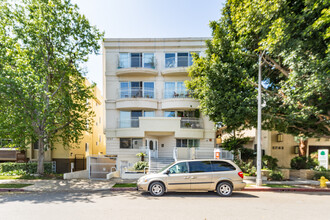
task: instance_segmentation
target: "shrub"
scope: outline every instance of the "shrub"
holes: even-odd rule
[[[243,162],[244,161],[240,161],[235,163],[239,166],[243,173],[247,174],[249,176],[256,176],[256,167],[254,166],[252,161],[247,163]]]
[[[6,163],[0,163],[0,173],[12,171],[17,171],[19,170],[24,171],[28,174],[33,174],[37,173],[37,163],[15,163],[10,162]],[[53,173],[52,170],[52,163],[44,163],[44,167],[45,173]]]
[[[272,180],[276,180],[274,181],[278,180],[276,181],[282,180],[284,176],[283,175],[281,171],[277,170],[271,170],[269,174],[269,179]]]
[[[252,149],[244,148],[244,147],[240,150],[241,154],[241,158],[243,161],[247,161],[251,159],[254,159],[256,156],[254,150]]]
[[[271,170],[276,170],[278,168],[277,161],[278,163],[278,159],[268,155],[264,155],[262,158],[262,161],[265,167]]]
[[[135,170],[143,170],[150,165],[148,165],[148,162],[144,161],[139,161],[135,163],[133,167],[134,167]]]
[[[298,156],[292,159],[290,164],[292,169],[298,169],[296,170],[303,169],[313,169],[318,166],[318,161],[315,159],[310,158],[312,157],[302,157]]]
[[[320,179],[323,175],[326,179],[330,180],[330,170],[326,170],[328,171],[323,171],[315,172],[313,179],[316,180]]]

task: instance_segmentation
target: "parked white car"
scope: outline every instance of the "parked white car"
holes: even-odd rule
[[[154,196],[162,196],[165,192],[176,191],[216,191],[221,196],[231,196],[233,190],[242,190],[246,185],[243,181],[243,173],[239,167],[233,162],[228,160],[213,159],[211,160],[191,160],[179,161],[168,166],[158,173],[154,174],[148,174],[140,178],[137,183],[138,190],[147,191]]]

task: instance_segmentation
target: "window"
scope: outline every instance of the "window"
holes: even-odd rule
[[[194,52],[180,52],[178,53],[166,53],[165,56],[165,68],[182,67],[187,67],[192,65],[193,63],[193,58],[192,53]],[[199,54],[199,52],[195,52],[198,54]]]
[[[119,56],[119,61],[118,68],[142,67],[147,68],[153,68],[154,70],[155,66],[154,53],[120,53]]]
[[[154,82],[147,82],[137,81],[135,82],[120,82],[120,98],[143,98],[141,97],[148,98],[154,98]]]
[[[144,117],[154,117],[155,116],[155,112],[153,111],[144,111]]]
[[[199,147],[200,143],[200,140],[198,139],[176,139],[176,147]]]
[[[182,162],[177,164],[176,164],[170,168],[169,169],[169,173],[172,174],[184,173],[188,173],[188,169],[187,164],[186,162]]]
[[[212,167],[213,171],[232,171],[237,169],[232,165],[226,162],[222,161],[212,161]]]
[[[89,144],[87,143],[85,143],[85,152],[89,152]]]
[[[120,111],[119,128],[135,128],[139,127],[139,118],[143,116],[146,117],[154,117],[155,113],[154,111],[147,111],[137,110],[133,110],[131,111]]]
[[[192,173],[208,172],[212,172],[211,162],[209,161],[195,161],[187,163],[189,164],[189,172]]]
[[[35,141],[33,144],[33,148],[34,150],[38,150],[39,148],[39,140]]]
[[[142,146],[142,138],[120,138],[120,148],[123,149],[140,149]]]
[[[175,117],[175,111],[165,111],[164,113],[164,117]]]

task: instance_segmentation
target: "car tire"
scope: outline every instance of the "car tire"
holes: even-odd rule
[[[165,192],[165,187],[163,183],[159,182],[155,182],[151,183],[151,184],[149,188],[149,193],[153,196],[162,196]]]
[[[231,184],[228,182],[222,182],[218,184],[216,190],[219,195],[223,197],[228,197],[232,195],[233,188]]]

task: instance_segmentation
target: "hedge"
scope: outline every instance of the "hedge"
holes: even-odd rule
[[[25,171],[30,174],[34,174],[37,173],[37,163],[17,163],[7,162],[5,163],[0,163],[0,173],[2,172],[6,172],[18,170],[22,170]],[[51,163],[47,162],[49,163],[44,163],[44,169],[45,173],[53,173],[52,168],[52,163]]]

